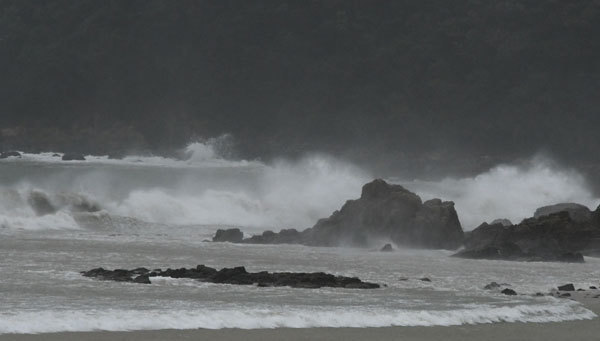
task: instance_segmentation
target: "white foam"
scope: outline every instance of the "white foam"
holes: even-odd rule
[[[231,309],[210,309],[200,308],[193,311],[136,310],[28,311],[26,312],[0,313],[0,333],[40,333],[74,331],[93,331],[97,330],[114,331],[173,329],[195,329],[199,328],[212,329],[233,328],[250,329],[269,328],[350,327],[421,326],[444,326],[504,322],[554,322],[589,319],[597,317],[594,313],[577,304],[560,304],[554,305],[521,305],[510,307],[486,307],[443,311],[439,310],[426,311],[396,310],[383,310],[378,308],[356,307],[349,309],[338,308],[330,310],[311,308],[280,307],[259,309],[255,308]]]

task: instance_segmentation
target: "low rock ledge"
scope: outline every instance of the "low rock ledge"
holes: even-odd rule
[[[186,268],[161,270],[162,269],[151,270],[144,268],[139,268],[131,270],[120,269],[110,270],[99,268],[81,272],[82,276],[103,280],[138,283],[151,284],[150,278],[155,277],[185,278],[194,279],[204,282],[220,284],[249,285],[256,285],[260,287],[276,287],[287,286],[295,288],[315,288],[328,287],[352,289],[373,289],[380,288],[379,284],[362,281],[355,277],[336,276],[322,272],[309,273],[275,272],[271,273],[266,271],[254,273],[247,272],[244,267],[224,268],[220,270],[199,264],[196,268]]]

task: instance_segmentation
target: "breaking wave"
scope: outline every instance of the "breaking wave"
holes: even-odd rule
[[[212,329],[233,328],[250,329],[273,328],[348,327],[424,326],[447,326],[504,322],[534,322],[539,323],[591,319],[597,317],[594,313],[575,303],[553,305],[525,305],[497,307],[487,307],[442,311],[385,310],[365,307],[354,309],[319,310],[284,307],[269,309],[258,309],[220,310],[200,309],[192,311],[126,310],[47,311],[21,312],[16,314],[0,313],[0,333],[42,333],[72,331],[121,331],[171,329]]]
[[[295,160],[276,160],[269,164],[253,161],[228,161],[220,154],[224,143],[222,139],[214,139],[201,143],[194,143],[185,148],[186,161],[155,157],[127,157],[122,160],[113,160],[106,157],[87,157],[87,161],[63,162],[58,157],[47,154],[24,155],[22,159],[2,160],[8,176],[0,181],[0,224],[6,228],[29,229],[64,229],[79,228],[74,216],[82,212],[95,212],[138,219],[144,222],[177,225],[217,225],[240,226],[250,229],[306,228],[312,226],[317,219],[328,216],[348,199],[359,196],[362,185],[372,177],[368,173],[346,162],[324,155],[314,154]],[[65,202],[64,198],[70,198],[71,202]],[[32,196],[39,199],[33,203]]]

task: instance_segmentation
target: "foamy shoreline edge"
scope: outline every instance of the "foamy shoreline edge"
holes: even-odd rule
[[[6,340],[29,341],[46,340],[50,341],[67,340],[101,341],[108,340],[131,340],[135,341],[172,340],[199,340],[203,339],[220,340],[242,340],[246,341],[273,340],[399,340],[479,340],[591,340],[600,335],[600,323],[598,317],[591,320],[583,320],[559,322],[535,323],[524,323],[520,322],[483,324],[454,326],[410,327],[348,328],[288,328],[266,329],[224,329],[212,330],[206,329],[180,330],[164,329],[166,330],[115,332],[108,331],[86,332],[68,332],[33,334],[0,334],[0,341]],[[585,308],[600,316],[600,298],[595,298],[587,292],[574,292],[571,298],[583,304]]]

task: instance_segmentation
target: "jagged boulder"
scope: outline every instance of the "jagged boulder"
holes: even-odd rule
[[[589,208],[583,205],[575,203],[560,203],[558,204],[541,207],[536,210],[534,214],[534,218],[538,218],[552,214],[560,212],[568,212],[571,219],[577,222],[585,222],[590,221],[592,213]]]
[[[433,199],[423,203],[420,197],[401,186],[389,184],[379,178],[363,186],[362,193],[359,199],[347,201],[339,211],[335,211],[329,218],[319,220],[315,226],[300,232],[293,229],[283,230],[278,233],[267,231],[262,234],[244,240],[245,243],[264,243],[268,244],[289,243],[295,243],[314,246],[341,246],[339,245],[365,247],[383,240],[391,240],[397,245],[420,248],[441,249],[456,249],[462,244],[463,232],[453,202],[444,202],[439,199]]]
[[[399,185],[391,185],[379,179],[363,186],[361,197],[356,200],[348,200],[340,210],[335,212],[328,218],[322,219],[311,229],[306,233],[311,244],[328,246],[339,245],[368,246],[371,241],[379,239],[390,239],[397,245],[402,245],[412,247],[441,249],[455,249],[461,245],[463,237],[463,232],[453,202],[443,202],[439,199],[428,200],[423,204],[420,197]]]

